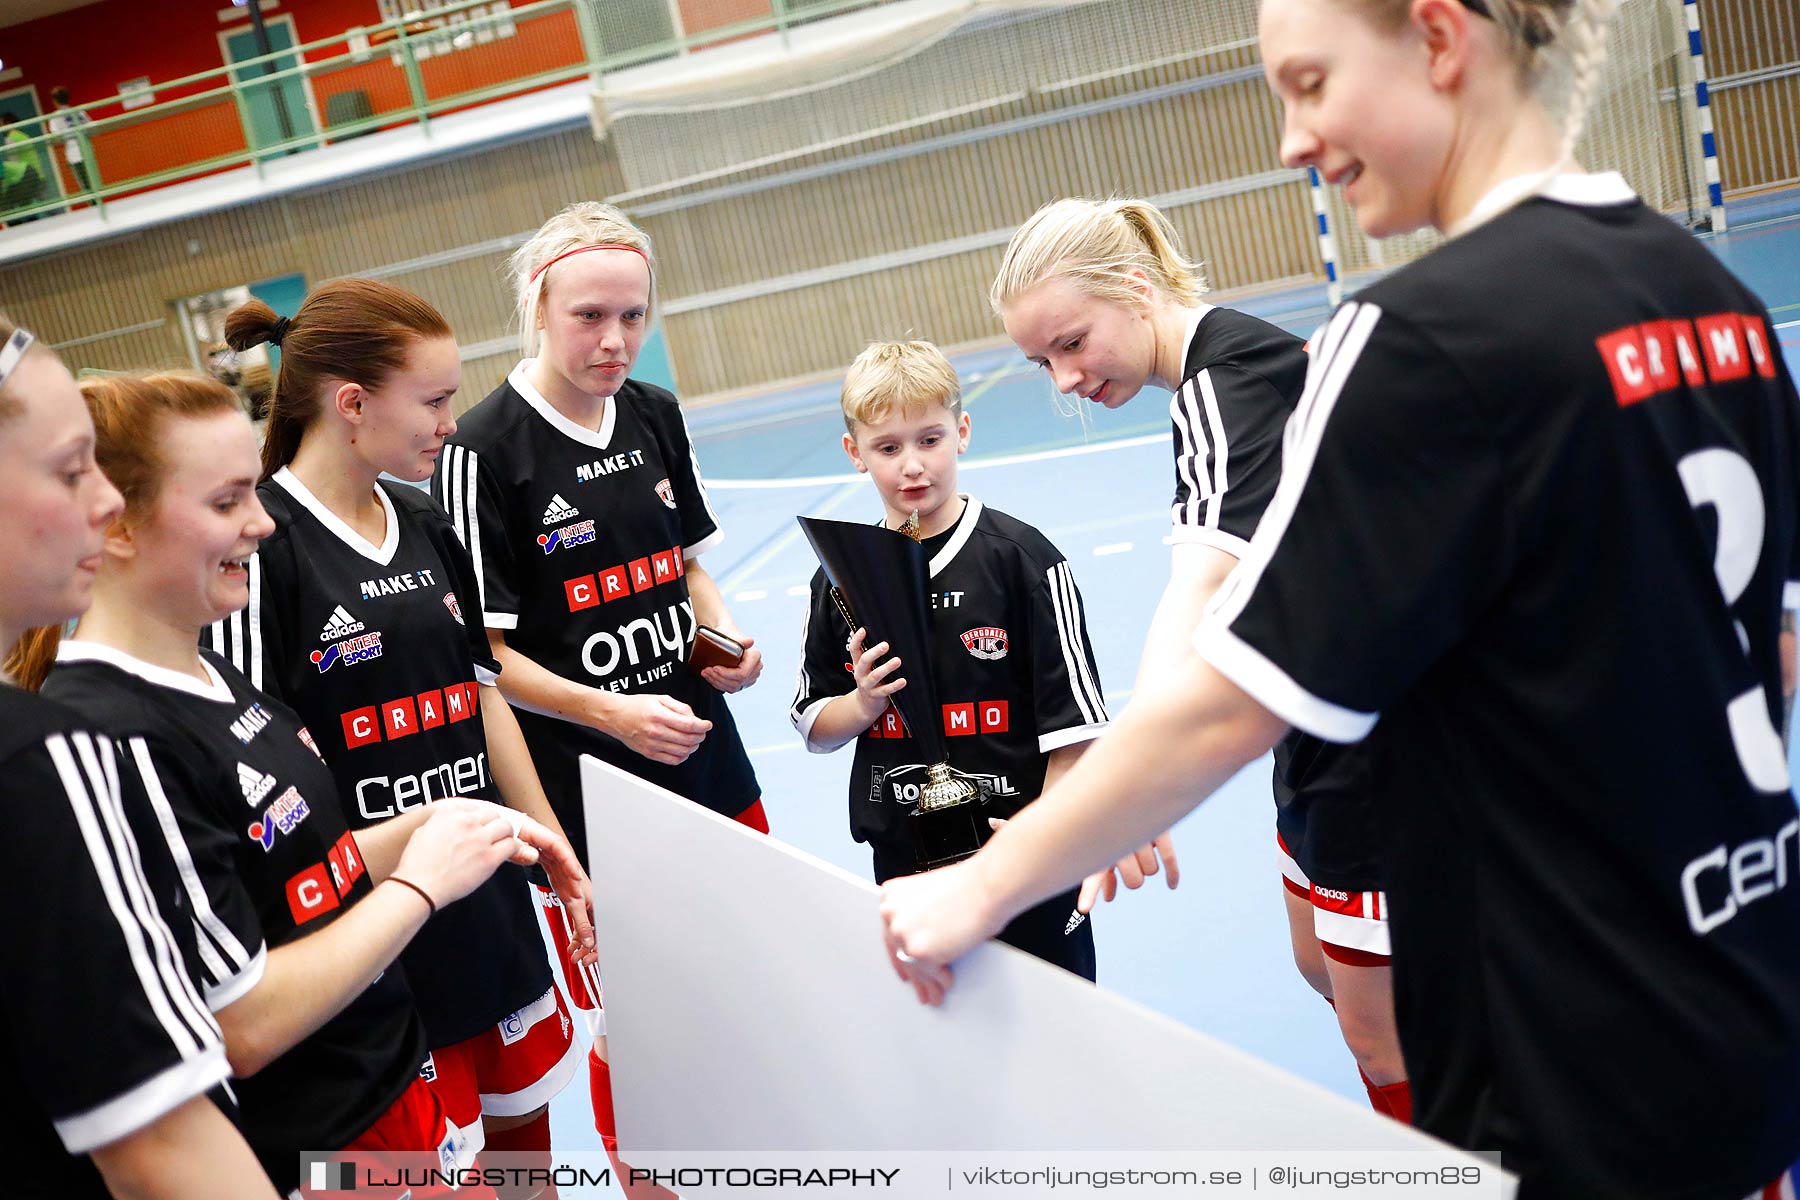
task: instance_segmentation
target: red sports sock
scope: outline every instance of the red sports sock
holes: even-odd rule
[[[590,1092],[596,1127],[613,1169],[615,1181],[630,1200],[679,1200],[674,1193],[654,1183],[630,1183],[630,1168],[619,1156],[615,1113],[612,1099],[609,1064],[600,1058],[594,1048],[590,1047],[589,1062]]]
[[[1377,1089],[1386,1105],[1386,1112],[1396,1120],[1404,1124],[1412,1125],[1412,1102],[1409,1080],[1402,1080]]]
[[[610,1155],[617,1149],[616,1121],[610,1085],[610,1068],[606,1061],[602,1060],[594,1047],[590,1046],[588,1061],[591,1103],[596,1130]]]
[[[770,827],[760,797],[734,818],[735,821],[765,835],[770,833]]]
[[[1376,1086],[1358,1064],[1358,1074],[1366,1090],[1372,1108],[1377,1112],[1383,1115],[1394,1116],[1382,1088]]]
[[[507,1164],[548,1171],[551,1167],[551,1137],[549,1115],[547,1109],[534,1120],[522,1125],[499,1131],[486,1131],[484,1153],[504,1153],[523,1156]],[[559,1200],[559,1194],[553,1183],[525,1184],[515,1187],[496,1187],[500,1200]]]

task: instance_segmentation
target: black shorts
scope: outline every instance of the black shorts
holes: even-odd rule
[[[1277,808],[1277,827],[1286,848],[1310,881],[1322,887],[1349,892],[1374,892],[1384,890],[1374,809],[1378,754],[1370,739],[1353,745],[1339,745],[1293,731],[1276,745],[1273,790]]]
[[[634,752],[618,740],[590,728],[519,709],[514,709],[548,800],[585,867],[588,859],[579,765],[581,755],[590,754],[640,778],[667,789],[724,816],[735,818],[760,798],[760,787],[724,697],[710,689],[712,703],[695,706],[696,714],[714,724],[705,739],[689,758],[674,766],[658,763]]]

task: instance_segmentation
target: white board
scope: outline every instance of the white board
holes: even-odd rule
[[[923,1008],[885,962],[874,885],[588,757],[582,775],[620,1144],[629,1151],[872,1150],[1449,1150],[1444,1144],[1008,947],[990,943],[957,964],[957,983],[942,1009]]]

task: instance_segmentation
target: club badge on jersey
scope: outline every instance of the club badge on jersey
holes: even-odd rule
[[[960,637],[963,646],[973,656],[979,659],[994,661],[1006,658],[1009,639],[1006,629],[992,626],[981,626],[963,632]]]

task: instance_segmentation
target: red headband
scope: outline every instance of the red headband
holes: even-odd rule
[[[605,250],[623,250],[638,254],[646,263],[647,269],[650,265],[647,254],[639,247],[618,243],[604,243],[577,247],[553,258],[535,269],[529,277],[528,282],[534,282],[554,264],[574,255],[592,251]]]

